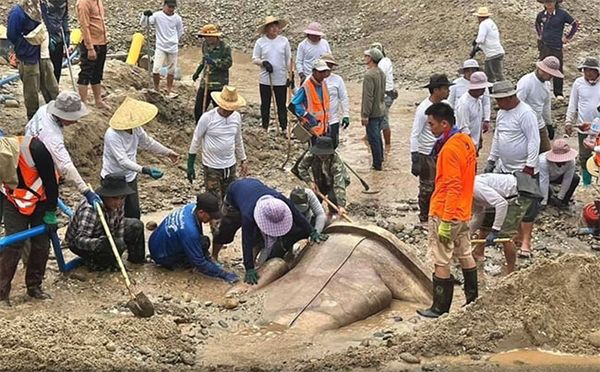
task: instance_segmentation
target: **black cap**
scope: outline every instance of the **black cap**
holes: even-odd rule
[[[332,155],[335,151],[331,137],[324,136],[321,137],[317,137],[316,140],[310,149],[310,152],[315,155]]]
[[[177,7],[177,3],[176,0],[165,0],[164,3],[164,5],[175,7]]]
[[[130,195],[136,193],[128,186],[124,172],[119,172],[106,175],[101,181],[101,187],[96,190],[97,194],[102,197],[117,197]]]
[[[423,87],[426,88],[435,88],[445,86],[451,86],[455,84],[451,82],[450,82],[446,74],[433,74],[430,78],[430,80],[428,84]]]
[[[211,218],[216,219],[220,219],[222,216],[219,199],[213,194],[209,192],[205,192],[201,194],[198,194],[196,200],[196,208],[202,210],[207,213],[208,213]]]

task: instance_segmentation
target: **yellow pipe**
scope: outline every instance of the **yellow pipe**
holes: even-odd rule
[[[144,42],[144,35],[140,33],[134,33],[129,51],[126,63],[132,65],[136,65],[140,56]]]

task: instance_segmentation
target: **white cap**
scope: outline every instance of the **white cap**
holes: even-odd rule
[[[326,62],[324,60],[320,59],[316,60],[313,66],[313,69],[319,71],[329,71],[330,69]]]

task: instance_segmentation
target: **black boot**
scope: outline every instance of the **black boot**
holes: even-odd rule
[[[452,302],[454,285],[454,281],[452,278],[440,279],[433,275],[433,305],[428,309],[423,309],[417,310],[417,313],[422,316],[430,318],[436,318],[449,311]]]
[[[475,301],[478,296],[478,288],[477,271],[477,267],[470,269],[464,269],[462,270],[464,278],[464,290],[466,301],[465,305]]]

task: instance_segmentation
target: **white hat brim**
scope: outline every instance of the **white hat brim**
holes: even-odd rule
[[[80,110],[72,112],[67,112],[57,109],[55,105],[56,101],[51,101],[47,107],[47,112],[61,119],[71,121],[78,121],[82,118],[90,113],[90,112],[86,105],[82,101]]]

